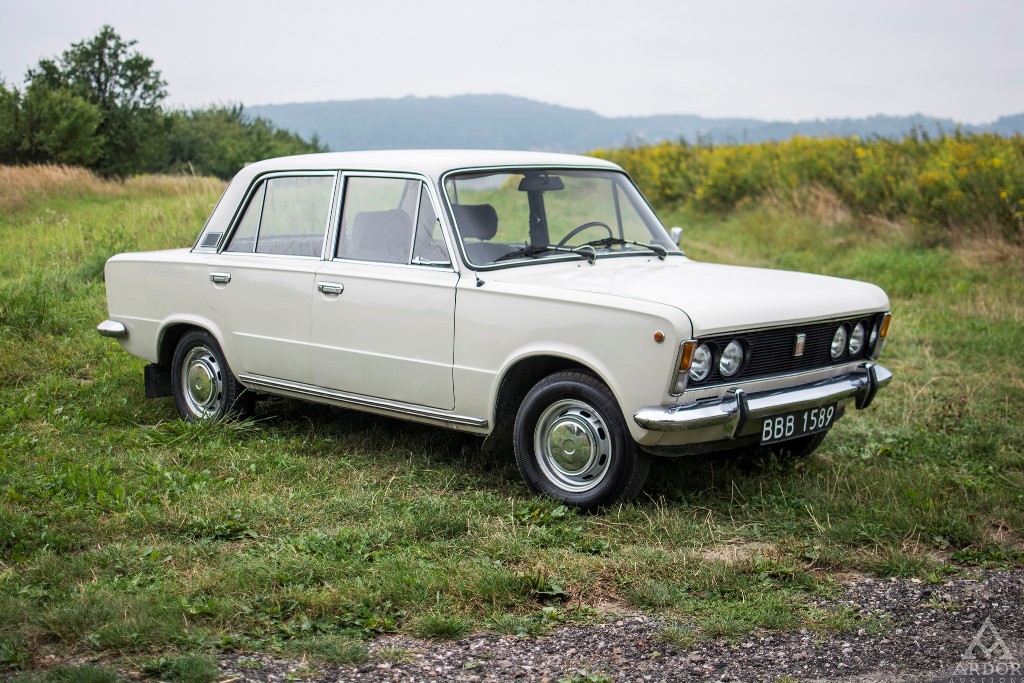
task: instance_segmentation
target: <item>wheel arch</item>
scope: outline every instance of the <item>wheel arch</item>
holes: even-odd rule
[[[541,380],[554,373],[567,370],[579,370],[590,374],[608,386],[607,380],[591,366],[576,358],[553,354],[536,354],[520,358],[505,368],[498,383],[494,403],[494,427],[483,443],[483,450],[511,449],[512,435],[516,413],[527,393]]]
[[[212,335],[220,347],[230,367],[234,372],[234,349],[227,343],[221,332],[219,327],[209,320],[188,318],[167,321],[161,326],[157,339],[157,360],[158,365],[169,368],[172,362],[175,350],[181,338],[190,330],[202,330]]]
[[[207,329],[195,324],[191,323],[178,322],[169,324],[162,329],[158,343],[158,365],[166,367],[170,367],[175,351],[181,338],[189,331],[195,329]]]

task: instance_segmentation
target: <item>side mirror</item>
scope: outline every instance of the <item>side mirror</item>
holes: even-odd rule
[[[670,228],[670,235],[673,242],[678,247],[682,236],[683,228],[678,226]]]

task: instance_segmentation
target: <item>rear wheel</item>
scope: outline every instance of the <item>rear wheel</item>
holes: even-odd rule
[[[182,419],[191,422],[209,419],[221,419],[230,414],[245,416],[251,414],[254,404],[254,397],[233,375],[216,340],[207,331],[198,329],[187,332],[178,342],[172,363],[172,388],[176,406]]]
[[[532,489],[583,510],[594,510],[612,503],[633,498],[640,492],[649,472],[650,456],[639,449],[628,432],[621,411],[609,389],[593,375],[578,370],[554,373],[535,385],[524,398],[515,420],[513,440],[517,463],[524,478]]]

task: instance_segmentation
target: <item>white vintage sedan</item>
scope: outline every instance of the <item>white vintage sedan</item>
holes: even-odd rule
[[[890,324],[889,303],[884,291],[870,284],[816,275],[700,263],[685,257],[621,167],[584,156],[496,151],[421,151],[319,154],[272,159],[249,165],[234,177],[192,248],[116,255],[105,265],[109,315],[98,330],[149,363],[144,372],[147,397],[173,396],[182,419],[193,421],[247,413],[261,394],[275,394],[413,420],[485,436],[484,449],[510,441],[523,478],[532,489],[588,511],[639,494],[653,457],[762,447],[800,455],[812,452],[850,405],[865,409],[893,375],[877,363]]]

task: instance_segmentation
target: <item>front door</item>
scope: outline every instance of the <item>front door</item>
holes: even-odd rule
[[[455,407],[452,372],[454,345],[455,286],[459,277],[452,267],[447,246],[437,220],[435,209],[425,184],[415,178],[372,176],[348,176],[345,180],[343,204],[334,260],[322,263],[316,273],[311,312],[311,344],[315,384],[333,390],[404,403],[449,410]]]

